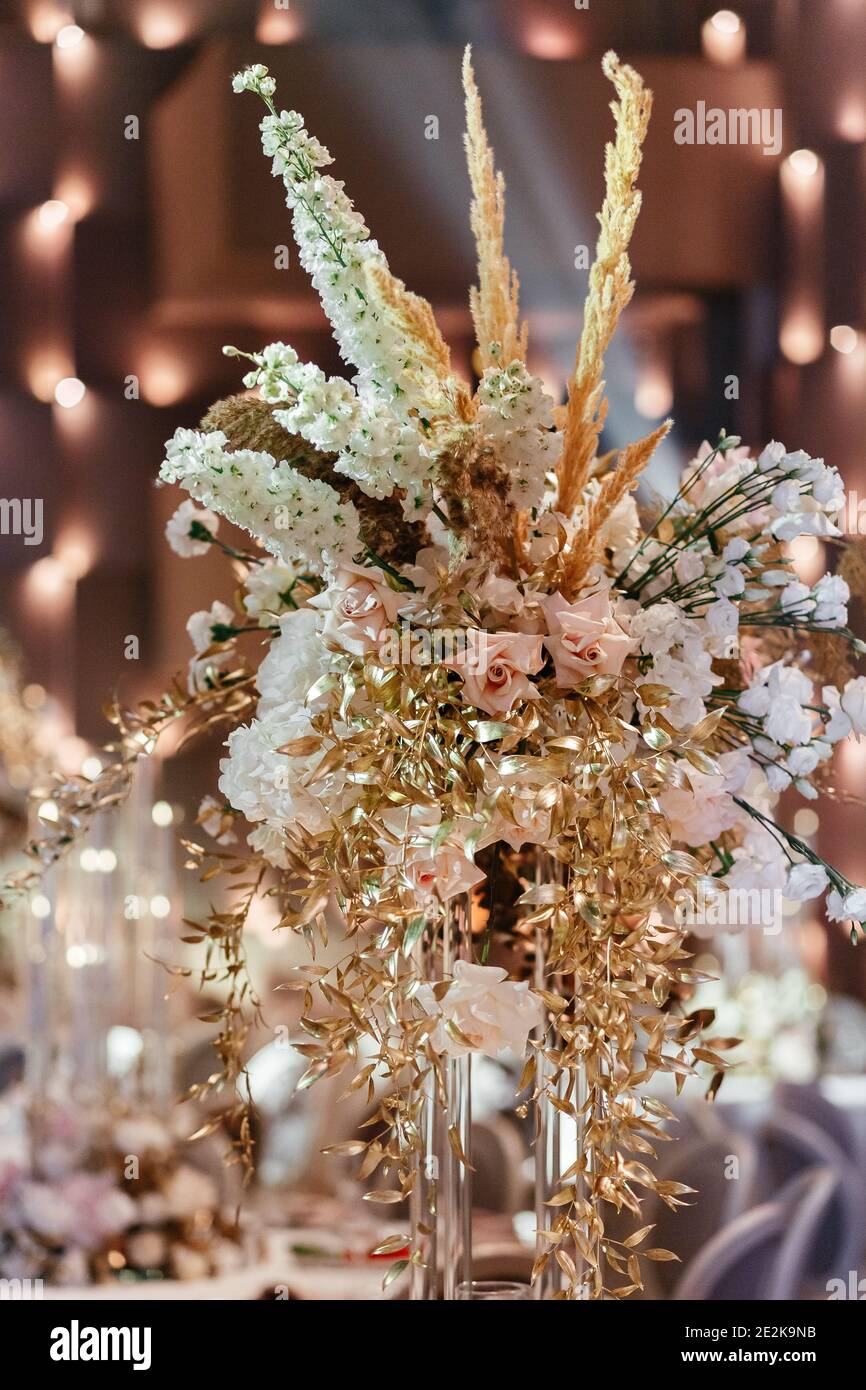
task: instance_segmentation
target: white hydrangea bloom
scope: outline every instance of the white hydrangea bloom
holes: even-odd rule
[[[677,728],[683,728],[700,721],[706,714],[705,698],[723,681],[712,669],[714,636],[702,621],[687,617],[675,603],[665,599],[646,608],[639,608],[628,618],[630,635],[640,642],[642,652],[652,658],[652,667],[645,679],[667,686],[674,692],[674,697],[664,711],[666,719]],[[644,712],[642,701],[639,707]]]
[[[344,502],[326,482],[305,477],[284,462],[277,463],[270,454],[250,450],[226,451],[227,438],[220,430],[206,434],[181,428],[168,443],[160,477],[163,481],[177,483],[210,508],[251,533],[268,551],[283,560],[300,559],[312,572],[319,573],[361,549],[358,514],[351,502]]]
[[[321,637],[322,618],[318,612],[309,607],[283,615],[279,622],[280,632],[274,639],[257,672],[256,684],[260,694],[258,712],[259,718],[279,714],[282,718],[294,717],[305,712],[307,693],[318,680],[330,670],[331,663],[330,654]]]

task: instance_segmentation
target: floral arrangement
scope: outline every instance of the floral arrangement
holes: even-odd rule
[[[160,1120],[148,1115],[120,1115],[95,1129],[69,1108],[56,1106],[42,1120],[37,1173],[24,1157],[6,1156],[0,1167],[0,1274],[5,1279],[41,1279],[56,1285],[71,1286],[168,1278],[191,1280],[227,1273],[247,1263],[252,1251],[237,1222],[222,1213],[218,1184],[208,1174],[181,1160],[176,1138]]]
[[[866,731],[866,681],[852,663],[866,649],[847,627],[850,584],[865,592],[866,563],[856,549],[813,587],[798,581],[789,547],[802,534],[835,540],[844,487],[836,469],[773,441],[755,457],[729,434],[702,448],[666,504],[639,507],[634,494],[670,422],[615,453],[599,452],[606,413],[604,355],[633,290],[627,247],[641,206],[637,182],[652,100],[637,74],[608,53],[616,133],[606,157],[606,191],[577,357],[561,407],[529,369],[517,278],[504,252],[504,180],[496,171],[468,52],[463,70],[478,282],[471,295],[481,377],[474,389],[456,373],[430,307],[398,281],[300,114],[276,108],[274,79],[259,64],[234,77],[234,89],[263,99],[262,145],[285,189],[296,241],[353,380],[328,376],[280,342],[246,354],[245,392],[213,405],[198,430],[180,429],[169,443],[160,479],[190,493],[168,525],[168,540],[182,556],[223,548],[242,582],[236,612],[222,603],[189,619],[194,652],[187,683],[137,713],[114,708],[119,754],[96,791],[71,778],[55,788],[59,826],[33,850],[44,862],[92,801],[121,795],[135,757],[175,718],[229,730],[217,796],[205,800],[199,820],[217,846],[189,845],[191,863],[236,885],[234,903],[199,925],[209,976],[227,984],[217,1043],[224,1084],[241,1075],[243,1044],[260,1005],[244,973],[243,922],[258,892],[280,893],[284,925],[307,939],[313,956],[291,984],[304,992],[304,1087],[341,1072],[373,1101],[375,1080],[391,1079],[367,1138],[335,1149],[362,1153],[361,1176],[388,1175],[369,1200],[398,1203],[417,1188],[429,1089],[448,1110],[448,1064],[473,1052],[525,1051],[521,1109],[552,1107],[580,1124],[579,1158],[558,1178],[540,1238],[536,1277],[556,1263],[563,1279],[557,1297],[624,1297],[642,1286],[641,1259],[676,1258],[646,1245],[647,1229],[613,1240],[604,1212],[628,1210],[640,1227],[640,1193],[652,1188],[674,1207],[689,1188],[657,1179],[650,1166],[667,1109],[645,1089],[657,1071],[683,1079],[710,1063],[716,1093],[733,1039],[706,1037],[713,1011],[685,1009],[693,984],[677,906],[702,894],[770,888],[798,901],[825,895],[829,916],[856,924],[866,917],[866,894],[785,828],[773,809],[784,789],[811,799],[826,790],[834,745]],[[314,960],[333,903],[344,921],[345,954],[329,969]],[[219,540],[220,517],[249,532],[255,547],[244,551]],[[459,903],[470,928],[455,950],[449,937]],[[449,1114],[451,1145],[461,1165],[471,1162]],[[245,819],[250,853],[231,847]]]

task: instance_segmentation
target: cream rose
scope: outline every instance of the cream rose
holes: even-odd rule
[[[557,686],[570,687],[594,675],[618,675],[626,658],[639,645],[623,629],[612,612],[609,595],[606,590],[600,590],[584,599],[570,604],[559,592],[544,600],[543,606],[550,634],[544,641],[554,660]]]
[[[324,610],[326,614],[321,636],[354,655],[362,656],[378,649],[396,618],[399,606],[406,599],[388,586],[381,570],[346,562],[337,568],[327,590],[310,600],[309,606]]]
[[[537,699],[539,693],[528,677],[537,673],[543,665],[542,638],[527,634],[508,632],[491,633],[470,628],[464,650],[457,652],[447,664],[462,676],[464,698],[488,714],[501,715],[507,714],[518,699]]]

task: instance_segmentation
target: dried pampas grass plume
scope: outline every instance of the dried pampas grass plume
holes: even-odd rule
[[[627,446],[622,452],[616,467],[603,478],[598,494],[587,507],[582,526],[576,533],[565,561],[561,589],[564,596],[570,598],[576,594],[585,575],[600,554],[603,541],[602,530],[606,521],[628,492],[633,490],[659,444],[668,435],[673,423],[668,419],[648,436]]]
[[[428,301],[408,290],[404,283],[380,265],[368,263],[366,272],[380,309],[396,329],[415,348],[420,366],[440,380],[446,380],[451,374],[451,361],[450,350],[439,329],[431,306]]]
[[[607,412],[603,375],[605,355],[621,314],[630,301],[634,290],[628,248],[641,206],[641,196],[636,186],[653,98],[638,74],[611,51],[604,56],[603,71],[614,84],[619,100],[611,103],[616,125],[615,142],[606,146],[605,184],[607,192],[599,218],[600,232],[584,310],[584,322],[573,376],[569,382],[569,398],[566,412],[564,447],[558,470],[558,509],[570,517],[588,480]]]
[[[503,174],[495,170],[494,158],[483,121],[482,107],[471,61],[471,46],[464,53],[463,70],[467,128],[464,138],[469,175],[472,188],[471,223],[477,249],[479,284],[470,290],[470,305],[476,333],[482,371],[493,366],[506,366],[516,359],[527,360],[528,326],[519,322],[519,280],[504,251],[505,185]]]

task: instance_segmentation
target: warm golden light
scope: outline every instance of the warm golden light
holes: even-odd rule
[[[38,601],[49,601],[59,598],[67,592],[70,584],[69,577],[62,563],[55,556],[46,556],[33,563],[26,575],[25,584],[27,591],[32,598]]]
[[[56,45],[59,49],[67,49],[72,48],[81,43],[85,36],[84,30],[76,24],[66,24],[60,28],[56,35],[55,41]]]
[[[673,402],[673,389],[669,374],[661,364],[652,364],[640,369],[634,397],[635,409],[646,419],[656,420],[666,415],[671,409]]]
[[[836,325],[831,329],[829,337],[831,345],[836,351],[847,355],[855,351],[858,344],[859,336],[856,330],[848,325]]]
[[[804,310],[791,312],[784,321],[780,332],[779,343],[782,352],[789,361],[796,365],[806,365],[815,361],[820,357],[823,350],[824,337],[819,315]]]
[[[844,98],[839,107],[836,119],[836,129],[839,136],[844,140],[856,143],[866,140],[866,105],[861,98],[854,96]]]
[[[264,0],[256,25],[256,38],[258,42],[269,45],[276,45],[293,42],[302,36],[304,27],[302,18],[293,10],[284,8],[277,8],[271,0]]]
[[[70,217],[70,210],[67,203],[59,199],[49,199],[39,207],[37,217],[41,226],[47,229],[53,229],[63,224]]]
[[[182,400],[188,390],[189,384],[187,373],[178,361],[172,357],[154,352],[146,356],[139,370],[140,391],[143,398],[151,405],[162,407],[173,405]]]
[[[79,527],[69,527],[62,532],[55,545],[54,556],[61,564],[70,580],[80,580],[94,567],[97,554],[97,547],[91,535]]]
[[[53,44],[59,32],[68,19],[67,13],[49,0],[39,0],[29,6],[27,18],[28,25],[33,38],[38,42],[46,44]]]
[[[812,178],[819,172],[822,162],[814,151],[804,148],[792,152],[785,162],[788,167],[793,173],[802,178]]]
[[[189,36],[189,27],[179,7],[162,4],[153,4],[141,9],[137,21],[137,31],[142,43],[150,49],[158,50],[170,48],[184,42]]]
[[[29,389],[38,400],[47,403],[53,400],[55,388],[59,380],[67,375],[72,364],[57,349],[37,352],[27,359],[25,365],[25,376]]]
[[[528,18],[523,30],[523,42],[525,49],[531,56],[548,61],[561,61],[579,56],[584,46],[581,36],[571,22],[552,14]]]
[[[53,392],[55,402],[65,409],[72,409],[81,403],[86,393],[86,388],[84,384],[78,377],[68,376],[57,382]]]
[[[76,170],[61,174],[56,188],[57,200],[67,204],[71,218],[76,222],[82,220],[93,208],[96,198],[93,182],[84,174]]]
[[[790,542],[791,557],[797,576],[802,582],[812,585],[827,571],[826,554],[823,544],[815,537],[803,535]]]
[[[734,12],[728,9],[718,11],[702,25],[701,34],[703,54],[708,60],[720,65],[729,65],[739,62],[744,58],[746,50],[746,27],[740,17]]]
[[[795,813],[793,824],[796,835],[806,839],[810,838],[816,834],[820,825],[819,817],[815,811],[810,808],[802,808]]]

